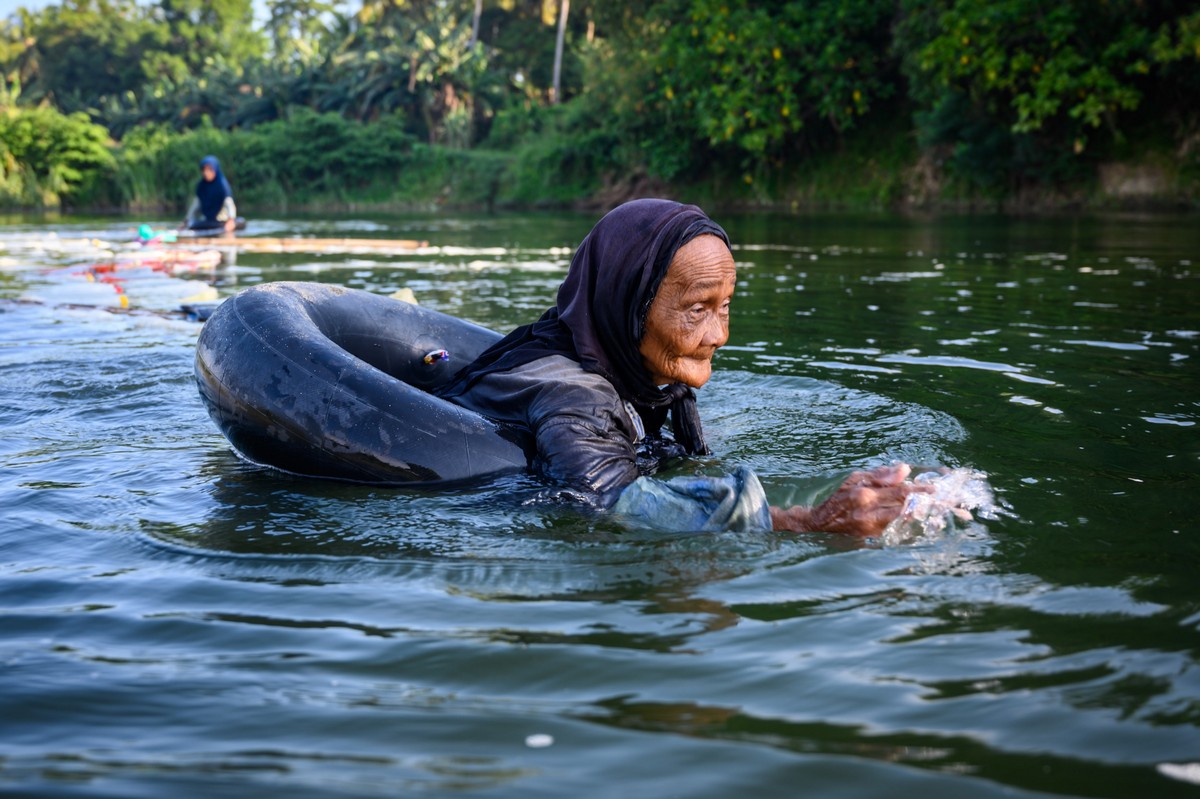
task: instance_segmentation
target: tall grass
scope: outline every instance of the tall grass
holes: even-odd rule
[[[222,131],[207,125],[180,134],[160,127],[144,127],[126,135],[117,153],[114,175],[115,201],[132,211],[178,209],[188,202],[198,178],[198,161],[206,155],[216,155],[233,187],[238,206],[281,209],[381,206],[426,206],[444,204],[484,207],[494,205],[504,182],[508,156],[493,152],[455,150],[423,144],[403,131],[401,119],[389,116],[368,124],[303,109],[286,119],[266,123],[247,130]]]

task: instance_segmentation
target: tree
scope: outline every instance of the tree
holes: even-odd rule
[[[483,0],[475,0],[471,36],[469,46],[473,46],[479,39],[480,24],[482,13]]]
[[[93,113],[105,98],[139,89],[147,79],[146,62],[147,55],[166,46],[165,31],[153,23],[133,0],[67,0],[60,5],[50,5],[40,13],[22,13],[19,26],[26,48],[20,69],[24,96],[28,101],[48,100],[67,112],[84,110]]]
[[[267,0],[268,16],[267,26],[270,37],[273,61],[280,61],[302,67],[313,63],[324,49],[325,41],[332,35],[325,21],[335,15],[341,0]]]
[[[561,68],[566,26],[570,7],[570,0],[560,0],[554,61],[552,85],[550,96],[551,102],[555,104],[560,101],[561,89]]]
[[[320,105],[322,110],[340,110],[359,119],[369,119],[402,110],[412,122],[414,132],[419,132],[430,141],[464,147],[473,143],[476,118],[481,109],[479,101],[486,93],[487,63],[482,46],[471,44],[471,31],[464,2],[451,3],[440,0],[368,0],[351,20],[347,36],[331,58],[328,75],[333,91]]]
[[[616,94],[612,103],[622,125],[635,132],[654,172],[669,178],[718,152],[751,168],[795,149],[805,133],[818,137],[836,135],[854,126],[879,100],[893,95],[895,84],[888,46],[893,5],[885,0],[811,0],[764,4],[746,0],[663,0],[650,7],[629,42],[607,62],[616,74],[610,79]]]
[[[261,59],[267,47],[262,32],[254,27],[252,0],[159,0],[158,6],[152,13],[166,24],[170,37],[167,51],[163,53],[181,61],[192,75],[202,75],[211,64],[220,60],[239,66]]]
[[[1048,5],[1032,0],[904,0],[902,21],[897,30],[897,45],[917,108],[917,127],[925,147],[943,148],[947,165],[966,181],[1001,191],[1009,179],[1052,183],[1076,175],[1093,158],[1122,137],[1125,124],[1142,106],[1147,91],[1161,91],[1165,69],[1154,75],[1157,62],[1166,65],[1180,52],[1166,43],[1187,41],[1189,3],[1180,0],[1146,3],[1136,0],[1111,0],[1101,3],[1073,0]]]

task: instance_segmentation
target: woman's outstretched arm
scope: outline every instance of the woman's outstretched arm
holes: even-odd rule
[[[788,508],[770,507],[772,527],[777,531],[804,532],[829,532],[863,536],[878,536],[902,512],[911,493],[933,491],[932,487],[905,481],[912,469],[906,464],[901,463],[872,470],[852,473],[833,494],[820,504],[811,507],[799,506]]]

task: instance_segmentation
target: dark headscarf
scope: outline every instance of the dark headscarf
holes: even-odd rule
[[[222,172],[217,157],[209,155],[203,158],[200,162],[201,170],[205,166],[211,166],[216,174],[212,181],[208,181],[202,176],[196,187],[196,195],[199,201],[201,211],[205,219],[209,221],[215,221],[223,206],[225,199],[232,196],[232,191],[230,185]]]
[[[698,235],[713,234],[730,244],[725,231],[696,207],[666,200],[644,199],[625,203],[603,217],[581,243],[572,259],[567,277],[559,288],[556,304],[535,323],[518,328],[461,370],[440,393],[449,399],[462,394],[487,374],[506,371],[550,355],[563,355],[580,363],[585,370],[601,375],[613,385],[620,396],[635,406],[650,432],[657,432],[665,420],[665,408],[670,407],[675,440],[691,454],[708,454],[692,390],[681,382],[659,389],[645,367],[639,349],[649,308],[677,250]]]

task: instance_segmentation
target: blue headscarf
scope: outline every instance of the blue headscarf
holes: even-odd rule
[[[232,196],[232,191],[229,183],[222,173],[218,159],[210,155],[203,158],[200,162],[201,170],[205,166],[211,166],[216,174],[212,181],[208,181],[202,176],[196,187],[196,195],[199,201],[201,211],[206,221],[215,222],[223,206],[225,199]]]

